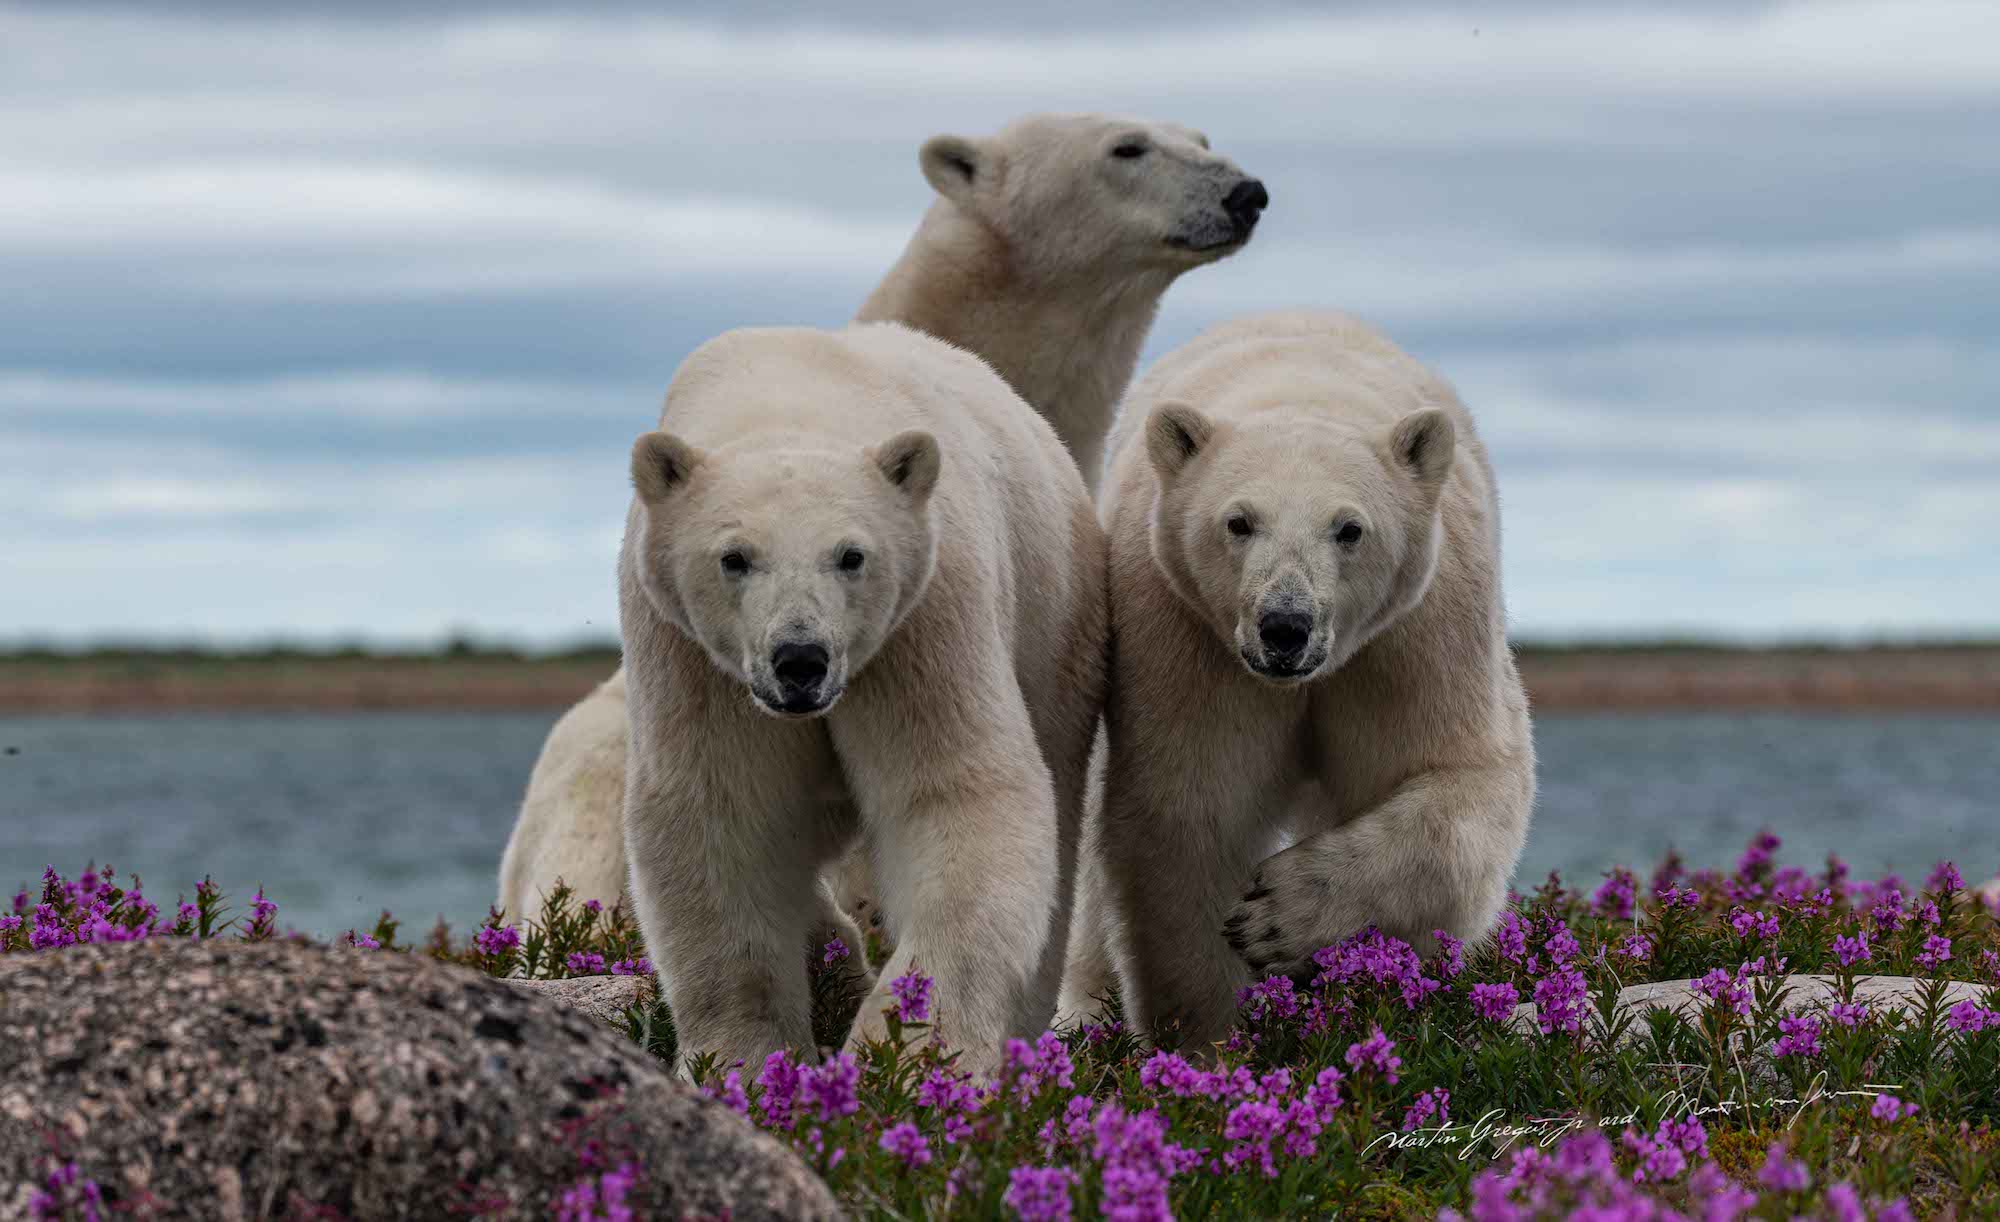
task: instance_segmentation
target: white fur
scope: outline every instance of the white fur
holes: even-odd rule
[[[780,329],[730,332],[696,350],[677,373],[658,431],[634,446],[634,498],[619,567],[631,730],[624,825],[635,907],[686,1051],[754,1062],[778,1047],[810,1045],[806,968],[798,950],[827,925],[832,891],[816,876],[855,841],[864,845],[898,944],[883,977],[919,968],[937,979],[933,1002],[946,1039],[976,1065],[994,1064],[1005,1036],[1038,1032],[1051,1018],[1061,973],[1088,752],[1102,701],[1107,643],[1103,541],[1079,474],[1051,430],[977,358],[901,325],[869,323],[838,332]],[[853,1040],[880,1034],[886,984],[864,1006]],[[811,648],[824,662],[809,681],[787,670],[786,651]]]
[[[1094,487],[1104,432],[1166,289],[1182,272],[1229,255],[1243,243],[1221,228],[1220,200],[1244,175],[1226,159],[1208,151],[1204,135],[1178,125],[1094,115],[1041,115],[1022,118],[991,138],[940,136],[924,144],[919,165],[941,192],[904,253],[860,310],[859,321],[901,321],[980,355],[1053,425]],[[563,717],[552,730],[535,767],[501,864],[497,905],[509,913],[529,915],[559,878],[583,898],[615,899],[625,893],[626,870],[618,821],[623,799],[626,695],[622,670]],[[843,857],[831,879],[846,911],[880,928],[881,909],[863,860]],[[1146,147],[1139,159],[1116,158],[1112,151],[1131,139]],[[1213,243],[1198,251],[1173,243],[1178,236]]]
[[[1110,537],[1115,666],[1107,715],[1108,765],[1101,825],[1092,827],[1076,936],[1105,942],[1074,951],[1061,1009],[1087,1014],[1114,966],[1127,1014],[1154,1037],[1200,1045],[1223,1037],[1232,1022],[1236,989],[1265,974],[1311,971],[1310,954],[1369,924],[1428,949],[1433,929],[1476,939],[1497,913],[1526,834],[1534,790],[1534,760],[1526,703],[1505,636],[1494,479],[1470,417],[1449,386],[1367,326],[1335,313],[1291,313],[1248,318],[1216,328],[1163,358],[1127,395],[1116,429],[1101,512]],[[1298,638],[1265,640],[1265,615],[1298,615]],[[1363,533],[1344,545],[1340,530],[1351,522]]]

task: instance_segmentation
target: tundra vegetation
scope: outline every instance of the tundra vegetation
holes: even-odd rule
[[[1113,1020],[1011,1042],[998,1077],[976,1080],[961,1071],[921,969],[897,980],[887,1037],[856,1054],[776,1053],[761,1065],[689,1065],[699,1090],[789,1142],[857,1217],[1163,1218],[1167,1217],[1784,1218],[1993,1217],[2000,1205],[2000,914],[1946,862],[1920,880],[1855,878],[1837,857],[1812,870],[1776,862],[1777,838],[1760,834],[1730,869],[1691,869],[1671,856],[1644,877],[1620,868],[1583,890],[1554,877],[1512,900],[1483,946],[1445,940],[1432,960],[1371,930],[1324,949],[1303,978],[1272,977],[1243,991],[1235,1032],[1218,1049],[1156,1049]],[[163,937],[284,938],[261,889],[239,910],[208,879],[169,907],[106,865],[67,879],[52,869],[0,919],[0,954],[51,954],[77,942]],[[337,939],[360,953],[422,953],[496,976],[538,979],[651,972],[635,923],[623,909],[559,892],[525,920],[496,912],[466,938],[441,925],[413,940],[390,915]],[[627,1217],[644,1163],[591,1144],[556,1209],[561,1218]],[[38,1207],[44,1217],[111,1217],[99,1169],[70,1162],[53,1146]],[[837,1048],[858,999],[836,995],[831,963],[881,949],[834,944],[813,956],[817,1039]],[[627,1033],[662,1059],[677,1056],[671,1014],[655,999],[625,1013]],[[1618,1006],[1620,989],[1651,981],[1690,981],[1698,1003],[1681,1011]],[[1913,977],[1897,1001],[1858,986],[1869,976]],[[1800,974],[1831,977],[1831,991],[1800,989]]]

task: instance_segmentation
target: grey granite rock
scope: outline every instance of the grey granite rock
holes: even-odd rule
[[[597,1021],[527,990],[416,955],[288,944],[164,940],[78,947],[30,956],[0,976],[0,1217],[22,1217],[53,1166],[69,1162],[137,1216],[237,1219],[276,1217],[348,1218],[547,1217],[552,1200],[595,1173],[585,1167],[587,1143],[595,1142],[599,1168],[633,1160],[644,1170],[629,1199],[643,1217],[820,1218],[838,1214],[826,1187],[785,1146],[673,1080],[662,1065]]]
[[[592,975],[553,980],[506,979],[505,984],[537,994],[549,1000],[569,1007],[617,1030],[624,1031],[626,1010],[652,998],[654,990],[650,977],[606,975]]]

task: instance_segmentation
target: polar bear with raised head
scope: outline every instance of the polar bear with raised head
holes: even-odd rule
[[[1501,906],[1527,830],[1536,782],[1528,710],[1505,634],[1494,477],[1469,415],[1450,386],[1366,325],[1336,313],[1289,313],[1248,318],[1215,328],[1161,359],[1127,396],[1115,431],[1102,512],[1110,541],[1115,671],[1107,710],[1108,772],[1077,937],[1106,936],[1127,1015],[1156,1038],[1201,1046],[1228,1033],[1238,988],[1265,973],[1309,974],[1313,952],[1371,924],[1427,950],[1437,929],[1464,939],[1482,936]],[[1074,952],[1063,1009],[1088,1012],[1107,959]]]
[[[1037,1033],[1051,1018],[1060,977],[1089,752],[1102,703],[1108,641],[1103,539],[1081,478],[1053,432],[977,357],[897,324],[862,324],[837,332],[774,328],[730,332],[695,351],[676,374],[659,427],[633,448],[634,495],[619,563],[631,733],[623,824],[636,912],[686,1051],[755,1062],[779,1047],[810,1047],[808,982],[799,948],[840,918],[822,874],[857,839],[864,844],[898,944],[851,1038],[880,1036],[889,980],[914,968],[933,976],[939,1030],[976,1065],[994,1065],[1005,1037]]]
[[[940,193],[901,257],[863,307],[860,320],[900,321],[982,356],[1055,428],[1094,487],[1102,439],[1167,287],[1179,274],[1242,249],[1268,200],[1264,187],[1209,147],[1204,134],[1175,124],[1094,115],[1026,116],[991,137],[937,136],[921,146],[919,165]],[[536,763],[501,865],[497,904],[511,915],[533,915],[559,877],[580,897],[611,901],[624,893],[626,874],[619,820],[624,776],[626,688],[622,669],[557,721]],[[866,923],[881,923],[865,860],[842,861],[832,878],[843,906]]]

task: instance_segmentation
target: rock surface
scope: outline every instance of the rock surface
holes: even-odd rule
[[[1617,1003],[1620,1014],[1630,1013],[1635,1021],[1627,1038],[1645,1035],[1644,1014],[1654,1006],[1676,1011],[1691,1021],[1697,1021],[1710,1000],[1690,979],[1644,983],[1622,989]],[[1856,978],[1855,999],[1878,1012],[1895,1006],[1911,1012],[1920,1004],[1919,991],[1924,982],[1915,978],[1899,976],[1862,976]],[[1785,985],[1791,990],[1785,1006],[1789,1009],[1829,1006],[1839,998],[1836,976],[1798,974],[1785,977]],[[1949,982],[1942,1004],[1947,1008],[1966,1000],[1981,1000],[1987,991],[1986,986],[1964,980]],[[1528,1030],[1536,1027],[1537,1010],[1534,1002],[1518,1005],[1511,1021],[1519,1029]]]
[[[531,992],[584,1014],[619,1031],[625,1030],[625,1012],[631,1007],[652,999],[653,987],[650,977],[606,975],[594,975],[552,980],[507,979],[504,984]]]
[[[23,1217],[52,1169],[67,1162],[135,1217],[252,1218],[546,1217],[562,1194],[630,1161],[642,1169],[627,1201],[642,1217],[817,1218],[838,1215],[827,1188],[783,1145],[672,1079],[663,1065],[597,1022],[524,989],[419,956],[287,943],[157,941],[81,946],[34,955],[5,974],[0,991],[0,1217]]]

